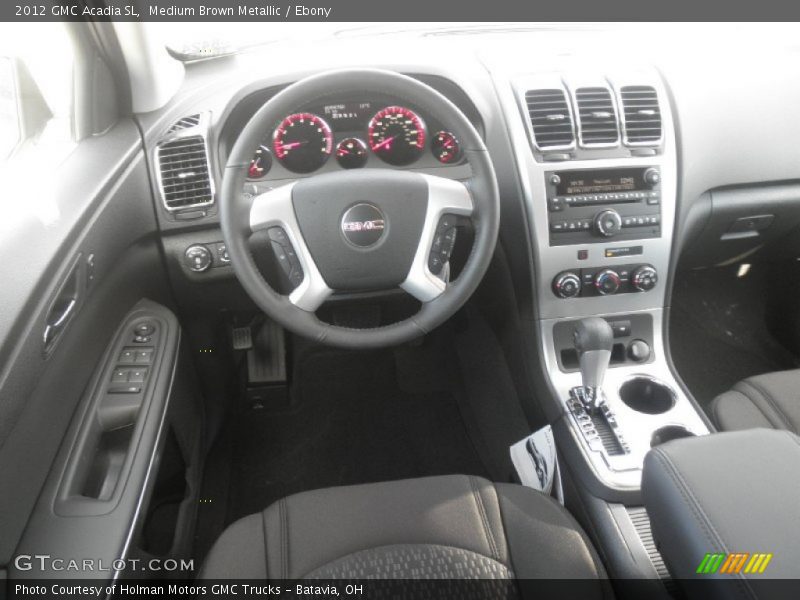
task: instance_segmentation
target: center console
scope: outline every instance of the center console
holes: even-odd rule
[[[662,80],[655,71],[641,70],[605,75],[571,74],[567,68],[563,73],[507,74],[499,92],[505,110],[528,213],[535,260],[536,302],[540,348],[551,393],[558,403],[570,435],[600,486],[613,492],[639,493],[644,458],[651,447],[672,438],[708,434],[708,425],[678,383],[666,357],[664,311],[676,213],[677,161],[673,121]],[[600,318],[611,333],[602,356],[607,367],[595,397],[587,381],[586,363],[574,336],[587,318]]]

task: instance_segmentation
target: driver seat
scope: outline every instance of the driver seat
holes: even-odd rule
[[[577,522],[551,497],[515,484],[495,484],[475,476],[450,475],[316,490],[293,495],[276,502],[261,513],[242,518],[227,528],[209,553],[200,577],[210,579],[475,579],[536,579],[587,580],[583,597],[605,597],[610,595],[603,566]]]

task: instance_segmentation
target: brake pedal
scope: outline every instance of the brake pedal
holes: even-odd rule
[[[232,342],[233,350],[238,351],[250,350],[253,346],[252,333],[251,329],[248,325],[247,327],[232,328]]]
[[[287,380],[286,371],[285,344],[284,330],[277,323],[268,320],[264,322],[255,339],[247,353],[248,379],[248,386],[283,383]]]

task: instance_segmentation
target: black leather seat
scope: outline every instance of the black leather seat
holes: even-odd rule
[[[259,514],[250,515],[232,524],[220,537],[207,558],[201,577],[207,578],[282,579],[396,578],[573,579],[595,580],[606,578],[605,571],[589,541],[574,519],[552,498],[515,484],[493,484],[479,477],[452,475],[310,491],[284,498]],[[608,595],[607,582],[595,581],[587,597]]]
[[[750,377],[736,384],[731,390],[720,395],[713,400],[711,406],[712,417],[719,429],[726,431],[759,428],[770,428],[787,430],[800,435],[800,370],[789,370]]]

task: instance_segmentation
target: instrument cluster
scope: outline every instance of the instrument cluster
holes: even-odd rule
[[[328,104],[288,115],[267,135],[255,152],[249,167],[248,178],[255,181],[267,178],[276,163],[291,174],[310,174],[323,168],[358,169],[369,165],[390,165],[395,167],[450,165],[461,163],[463,158],[459,141],[453,133],[441,127],[429,130],[423,117],[413,109],[389,102],[359,100]]]

